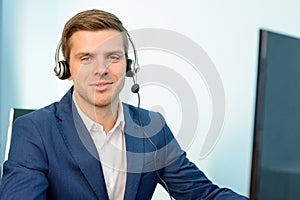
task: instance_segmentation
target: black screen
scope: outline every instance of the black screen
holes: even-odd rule
[[[257,90],[253,149],[252,172],[250,194],[250,199],[263,200],[291,200],[300,199],[300,39],[286,35],[264,30],[260,30],[260,37]]]

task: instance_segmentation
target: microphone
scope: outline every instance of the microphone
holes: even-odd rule
[[[140,87],[138,86],[140,85],[136,83],[132,85],[131,90],[133,93],[138,93]]]

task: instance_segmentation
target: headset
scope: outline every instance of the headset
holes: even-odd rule
[[[137,54],[135,45],[131,37],[127,31],[125,31],[128,39],[133,49],[134,59],[135,60],[129,59],[127,59],[126,64],[126,77],[132,77],[133,79],[133,84],[130,90],[134,93],[138,93],[140,87],[138,83],[137,82],[137,72],[139,71],[140,67],[138,61],[138,56]],[[63,60],[59,60],[59,54],[62,44],[61,39],[56,49],[55,56],[55,63],[54,72],[57,77],[62,80],[68,79],[71,75],[70,71],[69,64],[67,61]]]

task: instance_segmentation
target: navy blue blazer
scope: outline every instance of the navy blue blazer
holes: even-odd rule
[[[90,200],[95,199],[108,200],[108,196],[102,169],[95,146],[88,132],[80,118],[73,104],[72,97],[73,88],[72,87],[60,101],[26,115],[18,118],[14,123],[9,157],[4,166],[3,177],[0,187],[0,199],[86,199]],[[127,178],[124,199],[128,200],[141,199],[151,199],[157,183],[162,183],[159,176],[164,180],[171,195],[177,199],[246,199],[229,189],[217,187],[191,162],[186,157],[185,152],[181,150],[176,140],[160,114],[140,109],[140,122],[137,108],[124,103],[125,127],[125,132],[127,163]],[[139,122],[145,127],[140,127]]]

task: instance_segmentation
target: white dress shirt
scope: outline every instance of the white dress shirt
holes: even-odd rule
[[[118,114],[116,122],[113,128],[106,134],[104,130],[102,125],[90,119],[79,107],[73,93],[73,100],[80,116],[82,119],[88,131],[89,131],[97,149],[103,170],[106,187],[108,194],[110,200],[120,200],[124,198],[125,189],[126,183],[126,171],[127,167],[126,156],[126,148],[124,132],[124,116],[122,104],[123,103],[119,103],[118,110]]]

